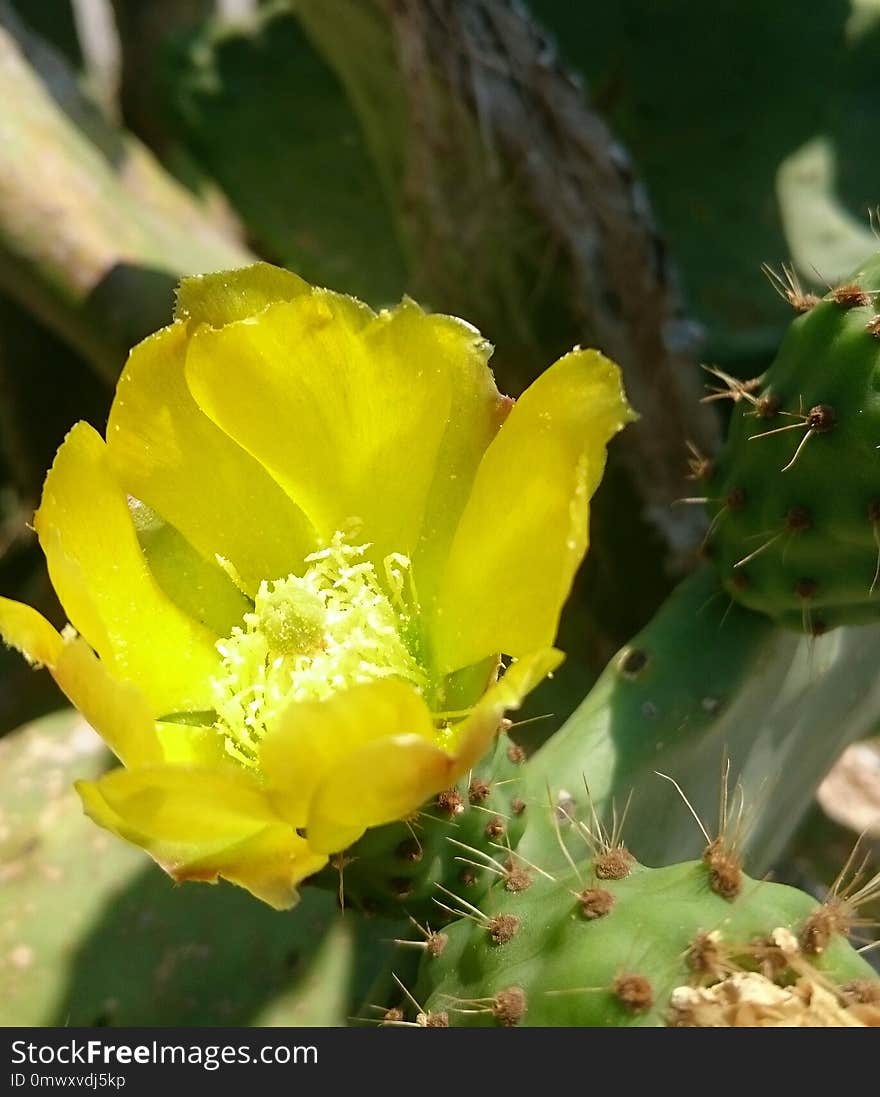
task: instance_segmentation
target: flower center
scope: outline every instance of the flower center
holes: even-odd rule
[[[228,752],[246,766],[256,766],[260,741],[271,724],[290,702],[322,699],[356,684],[387,677],[403,679],[421,691],[428,686],[427,674],[413,654],[415,600],[408,558],[396,553],[384,559],[385,583],[381,583],[373,564],[364,558],[368,545],[349,546],[342,533],[336,533],[327,547],[305,558],[309,569],[302,575],[262,582],[256,596],[254,608],[218,647],[223,667],[213,681],[218,731],[224,735]]]

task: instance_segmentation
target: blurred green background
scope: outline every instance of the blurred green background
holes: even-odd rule
[[[724,407],[702,404],[705,362],[748,378],[769,362],[790,312],[760,268],[792,262],[804,282],[823,291],[876,247],[871,211],[880,198],[880,0],[663,0],[532,0],[527,6],[499,0],[0,0],[0,593],[28,601],[62,624],[29,524],[46,469],[67,429],[82,417],[101,429],[128,347],[168,320],[176,281],[183,274],[244,264],[257,255],[381,307],[408,291],[425,305],[469,318],[494,344],[498,387],[514,395],[572,344],[597,345],[621,362],[640,423],[616,442],[595,509],[592,547],[561,628],[567,666],[534,701],[529,743],[551,732],[582,698],[606,661],[651,615],[680,576],[695,564],[703,519],[674,500],[688,494],[686,440],[710,454],[722,435]],[[39,942],[17,943],[20,925],[7,922],[0,958],[0,1023],[298,1022],[340,1019],[374,976],[387,926],[358,951],[354,938],[372,928],[339,927],[328,897],[309,895],[304,912],[283,924],[230,890],[173,889],[136,851],[102,847],[66,791],[70,778],[105,763],[75,719],[60,714],[51,725],[4,740],[0,788],[4,808],[22,825],[0,829],[0,884],[19,886],[14,915],[41,926]],[[34,674],[11,652],[0,650],[0,734],[61,706],[47,674]],[[838,840],[817,814],[787,864],[811,882],[824,876],[816,851]],[[346,949],[373,960],[348,966],[353,983],[332,999],[320,993]],[[299,942],[320,932],[334,945],[305,965]]]

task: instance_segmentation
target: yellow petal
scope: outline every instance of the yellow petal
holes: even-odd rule
[[[116,680],[80,637],[65,642],[51,672],[62,691],[125,765],[144,765],[161,761],[164,755],[155,730],[153,713],[145,696],[133,682]]]
[[[218,554],[233,563],[245,590],[253,596],[261,580],[288,576],[316,546],[315,534],[305,517],[263,468],[199,410],[186,384],[184,366],[187,343],[187,326],[182,321],[153,335],[134,348],[120,379],[106,431],[112,466],[128,491],[154,509],[212,564]],[[234,362],[227,362],[230,384],[237,368]]]
[[[619,368],[596,351],[578,351],[568,354],[543,374],[521,397],[483,457],[452,544],[430,628],[433,657],[442,674],[476,662],[494,651],[517,656],[552,645],[560,613],[588,544],[589,500],[602,475],[608,440],[632,418],[622,390]]]
[[[281,725],[264,740],[261,764],[279,809],[297,826],[305,825],[310,847],[328,853],[344,849],[359,839],[366,829],[410,816],[432,797],[465,775],[490,749],[505,711],[518,708],[525,696],[562,662],[562,654],[552,649],[533,653],[514,663],[501,680],[486,693],[469,717],[455,728],[453,743],[441,746],[424,702],[410,687],[391,681],[377,682],[353,688],[324,702],[291,706]]]
[[[0,596],[0,635],[5,643],[19,651],[34,666],[52,666],[57,659],[63,644],[60,634],[39,612],[28,605]]]
[[[307,834],[310,845],[315,849],[330,852],[342,850],[362,836],[367,828],[405,818],[418,810],[427,800],[454,782],[457,761],[432,742],[418,735],[397,735],[377,739],[344,758],[316,792],[307,824]]]
[[[98,654],[113,676],[132,680],[147,697],[155,715],[192,709],[210,709],[213,701],[209,679],[219,663],[214,634],[185,615],[158,587],[145,561],[131,519],[126,496],[114,478],[106,460],[106,447],[98,434],[85,423],[79,423],[68,434],[47,477],[35,525],[46,557],[52,583],[71,621]]]
[[[202,326],[193,336],[187,360],[187,378],[196,400],[208,416],[266,467],[326,539],[353,518],[364,523],[360,538],[373,544],[374,560],[391,552],[414,553],[423,524],[452,405],[452,383],[461,380],[463,358],[479,374],[484,389],[488,348],[471,327],[449,317],[425,315],[412,301],[377,316],[355,300],[317,289],[309,296],[268,308],[254,321],[230,324],[217,331]]]
[[[467,718],[455,727],[456,735],[455,755],[456,759],[455,780],[468,771],[488,753],[506,712],[518,709],[525,697],[562,663],[565,655],[556,649],[547,649],[524,656],[511,665],[504,674],[484,695]]]
[[[255,315],[272,303],[289,300],[311,291],[310,285],[292,272],[267,263],[257,263],[241,269],[197,275],[184,278],[178,286],[174,318],[217,327]]]
[[[512,408],[513,400],[499,393],[487,361],[492,349],[488,344],[478,342],[474,331],[474,343],[468,346],[469,353],[449,354],[449,367],[451,375],[452,402],[437,456],[434,476],[429,491],[418,545],[413,556],[413,568],[422,609],[432,605],[456,528],[472,487],[477,470],[484,453]]]
[[[246,888],[257,897],[280,910],[296,902],[298,882],[322,868],[328,858],[311,851],[305,841],[273,812],[255,779],[243,771],[171,766],[159,766],[133,770],[116,770],[93,782],[78,782],[77,787],[87,814],[97,823],[146,850],[174,879],[213,881],[221,877]]]
[[[309,821],[310,806],[317,789],[346,760],[372,741],[402,734],[414,734],[427,740],[433,740],[433,723],[426,704],[415,689],[397,680],[380,680],[353,686],[322,701],[291,703],[264,739],[261,746],[260,767],[279,811],[296,827],[305,826]]]
[[[127,764],[144,764],[161,760],[162,752],[154,729],[152,713],[144,697],[134,684],[115,680],[80,637],[65,641],[49,622],[29,606],[0,597],[0,634],[5,642],[22,652],[30,663],[47,667],[61,690],[120,759]]]

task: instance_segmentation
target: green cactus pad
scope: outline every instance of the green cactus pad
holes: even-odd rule
[[[443,1018],[452,1026],[650,1026],[689,1023],[681,1003],[694,988],[711,988],[732,977],[764,975],[764,988],[810,986],[827,990],[835,1008],[871,998],[876,985],[873,971],[839,932],[824,933],[817,949],[813,934],[827,910],[806,894],[788,886],[747,878],[734,865],[735,886],[721,889],[709,849],[704,860],[651,870],[631,861],[621,879],[602,862],[612,855],[625,862],[619,848],[552,880],[539,876],[524,892],[512,893],[496,885],[474,912],[445,928],[445,948],[425,950],[414,996],[421,1009],[420,1019]]]
[[[342,904],[370,913],[398,915],[404,912],[418,918],[437,918],[438,908],[434,900],[438,883],[471,902],[477,902],[501,872],[512,872],[515,880],[518,866],[505,869],[509,849],[515,849],[524,831],[526,819],[525,801],[521,799],[524,753],[506,734],[500,735],[494,751],[458,785],[445,791],[410,820],[373,829],[316,877],[314,881],[337,892]],[[498,860],[498,871],[480,865],[480,851]]]
[[[794,279],[788,295],[799,310],[777,357],[763,377],[749,386],[724,378],[736,403],[727,443],[706,483],[713,517],[708,546],[728,593],[741,604],[765,613],[784,626],[816,634],[841,625],[875,622],[880,616],[880,322],[875,308],[880,284],[880,257],[875,257],[852,277],[819,300],[801,294]]]

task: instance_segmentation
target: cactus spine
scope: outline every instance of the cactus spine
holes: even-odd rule
[[[861,1024],[880,1020],[880,981],[842,935],[851,923],[857,901],[837,896],[822,905],[794,888],[745,877],[730,851],[710,846],[702,860],[652,870],[637,863],[618,845],[552,879],[536,874],[529,888],[514,893],[497,883],[478,906],[444,929],[444,948],[424,951],[415,997],[426,1017],[444,1016],[450,1026],[583,1026],[767,1024]]]

